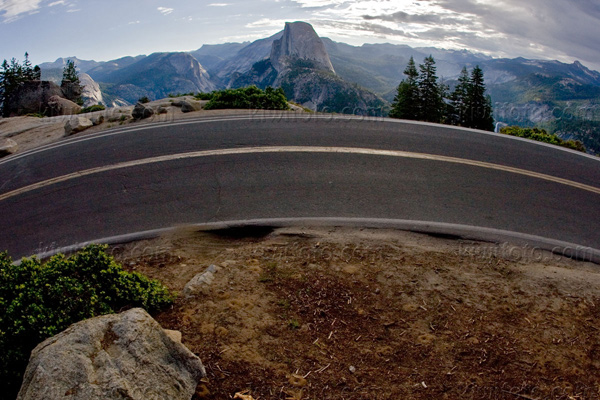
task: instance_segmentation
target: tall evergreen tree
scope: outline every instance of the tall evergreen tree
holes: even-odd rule
[[[25,60],[24,60],[22,68],[23,68],[23,74],[24,78],[28,80],[28,81],[35,80],[35,73],[31,63],[29,59],[29,55],[27,51],[24,56],[25,56]]]
[[[493,131],[494,129],[494,122],[491,102],[491,98],[485,94],[485,87],[483,71],[478,65],[472,71],[469,83],[468,98],[468,108],[467,112],[466,125],[472,128]]]
[[[468,98],[470,87],[470,79],[468,71],[466,67],[463,68],[458,79],[458,83],[450,96],[450,101],[449,114],[447,120],[449,124],[462,126],[466,126],[468,125],[466,120],[468,111]]]
[[[418,72],[413,57],[411,57],[404,73],[407,77],[398,85],[397,94],[392,105],[392,109],[389,116],[395,118],[414,120],[419,119],[420,111],[420,98],[418,82]]]
[[[2,116],[8,117],[10,112],[9,107],[12,102],[17,91],[22,84],[28,80],[23,67],[15,58],[12,58],[10,64],[5,59],[2,65],[2,69],[0,71],[0,104],[2,108]]]
[[[11,59],[10,63],[6,60],[4,60],[0,68],[0,107],[1,115],[5,117],[10,116],[10,106],[14,101],[20,87],[26,82],[40,79],[41,72],[38,66],[32,67],[28,53],[25,53],[25,59],[22,66],[15,58]]]
[[[445,105],[443,98],[443,87],[438,84],[438,78],[436,74],[435,59],[431,56],[425,58],[424,64],[420,65],[420,73],[418,81],[418,85],[420,94],[420,105],[421,103],[419,119],[425,121],[438,123],[442,121],[444,115]]]
[[[65,97],[70,100],[80,105],[83,105],[83,100],[81,96],[83,91],[83,87],[81,86],[79,76],[75,64],[72,60],[68,60],[66,65],[63,70],[63,78],[61,84],[61,88]]]

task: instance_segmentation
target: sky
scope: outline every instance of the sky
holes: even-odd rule
[[[130,55],[148,54],[159,51],[188,51],[198,49],[204,44],[251,41],[269,36],[283,29],[285,21],[304,21],[312,24],[320,36],[355,45],[367,43],[385,43],[404,44],[415,47],[432,46],[449,49],[465,49],[498,57],[517,57],[553,59],[571,63],[576,60],[593,69],[600,70],[600,0],[590,0],[207,0],[0,0],[0,61],[14,57],[21,61],[26,50],[34,64],[72,56],[88,60],[104,61]]]

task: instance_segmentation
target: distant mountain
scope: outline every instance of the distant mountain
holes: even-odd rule
[[[269,57],[272,47],[273,42],[281,38],[283,34],[283,31],[268,38],[255,41],[239,50],[234,56],[219,63],[209,71],[219,86],[228,86],[232,76],[237,73],[245,73],[249,71],[254,64]]]
[[[96,67],[103,63],[92,60],[82,60],[75,57],[67,57],[65,58],[59,58],[53,62],[47,62],[39,65],[40,68],[48,70],[55,69],[63,69],[66,65],[69,60],[74,62],[79,72],[86,72]]]
[[[329,55],[321,39],[317,34],[311,25],[303,22],[296,22],[294,23],[286,23],[282,37],[273,42],[270,55],[270,60],[274,68],[281,74],[290,70],[295,60],[299,59],[309,61],[314,68],[335,74]]]
[[[154,99],[166,97],[170,94],[197,92],[210,92],[216,88],[207,72],[190,53],[155,53],[148,56],[135,59],[122,59],[107,63],[96,69],[90,71],[91,75],[103,83],[103,90],[112,101],[121,100],[134,104],[140,97],[145,96]]]
[[[216,66],[225,61],[235,56],[242,49],[250,44],[250,42],[246,42],[242,43],[228,43],[217,45],[204,45],[199,49],[189,53],[195,58],[209,71]]]
[[[360,46],[356,46],[335,42],[327,38],[322,39],[329,54],[334,68],[339,76],[348,81],[356,83],[381,95],[391,101],[395,94],[395,89],[403,78],[403,72],[411,56],[418,63],[431,54],[436,60],[437,72],[440,77],[446,79],[456,77],[465,64],[479,62],[490,59],[490,57],[465,51],[446,50],[431,48],[414,48],[404,45],[382,44],[367,44]]]
[[[234,87],[242,87],[250,85],[255,85],[262,88],[269,86],[282,87],[288,98],[309,108],[321,111],[364,114],[368,113],[381,115],[385,106],[385,101],[373,93],[354,84],[347,82],[336,74],[324,44],[311,25],[303,22],[286,23],[283,33],[275,36],[279,38],[272,41],[269,57],[255,63],[247,73],[233,73],[229,86]]]
[[[115,72],[119,70],[127,67],[139,61],[143,60],[147,56],[143,55],[133,57],[129,56],[120,58],[118,59],[100,63],[95,67],[87,71],[94,79],[100,82],[106,82],[111,80],[110,75]]]

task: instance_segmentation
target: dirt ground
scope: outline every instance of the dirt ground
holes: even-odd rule
[[[289,228],[244,232],[201,233],[183,229],[166,237],[112,248],[113,254],[128,268],[159,279],[175,292],[182,293],[185,283],[212,264],[219,266],[214,282],[195,298],[185,298],[181,293],[173,308],[155,316],[164,328],[182,331],[184,344],[202,359],[209,378],[198,387],[196,399],[600,399],[600,270],[598,265],[573,261],[547,253],[504,245],[444,239],[398,231],[339,228]]]

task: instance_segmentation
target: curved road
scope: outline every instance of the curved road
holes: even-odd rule
[[[141,125],[74,138],[0,160],[0,250],[6,249],[15,258],[102,238],[186,224],[256,219],[335,217],[343,219],[364,218],[375,220],[425,221],[515,232],[600,250],[600,159],[568,150],[501,135],[465,129],[385,119],[369,120],[351,117],[274,115],[262,113],[253,116],[243,115]]]

